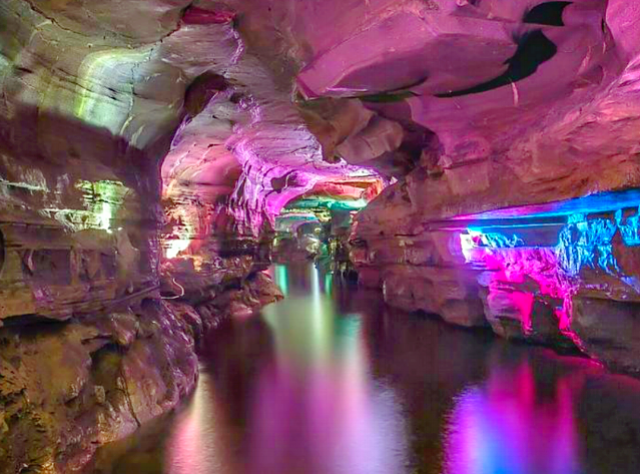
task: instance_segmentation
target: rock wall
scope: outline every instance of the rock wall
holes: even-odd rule
[[[269,258],[260,247],[260,232],[252,232],[240,243],[231,237],[236,227],[221,225],[229,233],[219,239],[211,239],[217,227],[207,224],[219,215],[234,215],[233,209],[219,209],[222,201],[169,192],[199,181],[189,174],[190,162],[171,176],[180,141],[191,130],[186,125],[205,109],[220,83],[216,75],[234,63],[233,52],[242,53],[242,44],[232,25],[234,15],[225,9],[197,10],[186,1],[128,2],[34,2],[11,0],[0,4],[0,293],[0,472],[74,472],[85,464],[98,446],[128,435],[141,424],[175,407],[195,386],[197,379],[196,343],[200,334],[231,313],[246,312],[281,296],[262,270]],[[201,267],[193,267],[194,254],[184,261],[169,261],[166,242],[174,237],[175,214],[204,219],[197,232],[206,251],[199,253]],[[222,167],[232,191],[243,169],[238,165]],[[228,130],[230,121],[223,118],[199,139],[208,142],[218,129]],[[237,97],[225,96],[236,112],[246,107]],[[203,201],[218,207],[201,210]],[[228,136],[215,143],[220,149]],[[237,213],[245,212],[240,202]]]
[[[88,316],[81,321],[72,323],[54,323],[5,328],[0,334],[0,403],[2,407],[0,454],[3,472],[75,472],[88,462],[98,446],[128,436],[142,424],[175,407],[195,386],[198,374],[198,365],[195,353],[195,338],[202,330],[202,322],[192,308],[149,299],[140,304],[118,312]]]
[[[451,323],[469,326],[489,325],[498,335],[555,345],[575,346],[611,367],[631,371],[639,371],[634,315],[638,308],[637,229],[639,171],[638,148],[638,52],[632,43],[638,11],[618,2],[574,2],[566,7],[557,26],[535,26],[556,44],[558,52],[523,79],[510,75],[511,83],[496,87],[441,86],[432,74],[423,84],[407,88],[408,96],[396,98],[394,105],[373,105],[376,111],[388,117],[408,117],[434,132],[436,142],[425,148],[416,167],[360,214],[352,239],[352,256],[363,284],[382,288],[389,304],[438,314]],[[316,94],[342,94],[343,89],[332,82],[317,82]],[[310,69],[299,77],[308,85],[322,80]],[[494,13],[508,14],[506,5],[493,1]],[[372,54],[377,68],[388,62]],[[368,43],[353,36],[350,40],[361,47]],[[416,35],[435,35],[415,27]],[[463,24],[441,26],[449,32]],[[450,11],[451,19],[462,14],[460,9]],[[459,59],[466,52],[450,52]],[[470,28],[469,34],[487,34]],[[561,47],[563,40],[574,46]],[[528,28],[525,14],[522,27]]]
[[[350,244],[363,284],[381,287],[389,304],[437,313],[451,322],[468,326],[489,325],[500,335],[559,345],[575,344],[590,355],[624,370],[637,370],[635,315],[638,296],[636,188],[640,187],[637,23],[639,10],[625,0],[577,0],[572,2],[420,0],[199,0],[107,1],[57,0],[4,0],[0,5],[0,335],[0,403],[3,411],[0,465],[71,473],[97,445],[124,435],[139,423],[174,405],[195,383],[194,350],[198,334],[229,313],[245,312],[281,296],[265,274],[275,217],[291,200],[335,183],[374,181],[393,183],[359,215]],[[33,354],[57,353],[68,346],[70,360],[59,364],[61,385],[47,384],[47,361],[40,367]],[[136,395],[129,387],[147,379],[155,388]],[[69,439],[61,435],[73,420],[80,431]],[[115,371],[123,374],[110,385],[102,379]]]

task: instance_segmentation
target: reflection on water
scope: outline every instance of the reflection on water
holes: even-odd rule
[[[359,314],[338,314],[331,300],[322,295],[318,271],[311,267],[311,297],[294,295],[283,303],[266,308],[262,315],[269,325],[274,341],[274,358],[265,367],[259,377],[251,409],[252,431],[249,437],[249,473],[340,473],[367,474],[403,472],[405,451],[405,430],[400,408],[391,389],[372,380],[366,348],[362,335],[362,320]]]
[[[457,397],[455,406],[450,416],[450,430],[446,439],[447,472],[453,474],[486,474],[501,473],[524,474],[570,474],[580,472],[578,448],[572,396],[576,387],[572,387],[569,379],[559,379],[555,387],[555,393],[547,400],[540,399],[536,391],[534,375],[530,366],[526,362],[511,370],[492,369],[488,382],[483,386],[470,387]]]
[[[513,345],[487,335],[452,328],[437,321],[384,309],[377,294],[341,286],[312,267],[274,267],[272,274],[288,295],[286,301],[265,308],[260,315],[226,322],[207,339],[199,387],[186,408],[151,434],[145,432],[127,444],[128,453],[121,455],[113,449],[102,452],[97,473],[171,474],[238,473],[263,474],[396,474],[407,473],[470,474],[623,474],[640,472],[640,383],[634,379],[606,374],[598,365],[576,356],[560,356],[548,349]]]

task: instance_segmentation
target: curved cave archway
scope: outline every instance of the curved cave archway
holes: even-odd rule
[[[44,400],[37,414],[56,421],[38,455],[64,468],[69,439],[58,434],[74,429],[64,409],[77,409],[90,420],[102,406],[111,406],[123,429],[100,437],[112,440],[172,406],[193,389],[197,376],[195,349],[205,331],[232,314],[245,314],[282,296],[267,275],[278,217],[310,211],[324,213],[361,285],[384,290],[385,302],[401,308],[439,314],[454,325],[489,326],[501,336],[565,347],[574,345],[605,364],[634,371],[640,367],[635,341],[600,318],[611,308],[619,327],[632,327],[640,291],[638,208],[640,183],[639,142],[640,93],[640,13],[630,0],[516,1],[352,1],[347,12],[339,1],[277,0],[229,0],[193,3],[188,0],[133,2],[88,2],[7,0],[0,8],[0,78],[0,222],[10,230],[0,231],[0,276],[13,271],[14,243],[24,249],[22,267],[32,270],[34,252],[55,252],[56,277],[45,280],[17,275],[7,284],[12,304],[2,307],[1,319],[27,314],[56,323],[41,336],[0,348],[34,367],[44,364],[55,374],[57,360],[39,352],[41,347],[69,347],[73,366],[57,388],[44,383],[19,386],[27,376],[47,371],[16,372],[12,383],[32,399]],[[128,374],[127,387],[143,386],[141,379],[168,389],[154,392],[132,417],[113,368]],[[163,373],[123,370],[140,351],[149,354],[150,366],[167,367]],[[16,436],[0,438],[0,466],[12,448],[23,454]],[[53,389],[67,405],[52,407],[35,387]],[[7,424],[11,434],[28,432],[24,417]],[[31,461],[21,454],[5,464],[18,470]],[[616,352],[598,343],[606,338],[616,342]],[[78,448],[83,456],[94,451],[98,443]],[[17,334],[39,328],[13,327]]]

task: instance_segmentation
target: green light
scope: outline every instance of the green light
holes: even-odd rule
[[[109,233],[113,231],[112,224],[116,213],[123,203],[128,188],[119,182],[106,180],[95,182],[81,180],[76,183],[75,188],[83,192],[83,201],[84,209],[64,209],[53,207],[42,209],[37,212],[43,216],[54,219],[71,231],[76,232],[89,229],[100,229]]]
[[[111,233],[111,227],[112,209],[111,204],[107,202],[102,202],[102,210],[99,216],[100,228],[107,231],[109,233]]]
[[[75,100],[73,107],[73,114],[84,122],[97,126],[106,128],[116,135],[121,134],[123,128],[126,124],[133,104],[135,84],[140,81],[139,65],[150,60],[153,54],[153,47],[147,46],[135,50],[127,49],[113,49],[95,52],[86,56],[80,66],[78,73],[78,84],[74,90]],[[118,81],[110,81],[109,78],[117,78],[128,87],[113,92],[114,88],[108,89],[109,83],[118,83]],[[105,95],[113,95],[115,100],[105,100]]]
[[[75,187],[83,192],[83,200],[86,210],[59,210],[56,214],[63,218],[66,224],[71,226],[76,230],[80,230],[92,228],[105,230],[108,234],[112,232],[112,222],[118,209],[121,205],[128,190],[122,183],[115,181],[105,180],[93,182],[81,180],[76,183]]]
[[[328,272],[325,276],[324,287],[325,293],[330,296],[332,295],[333,274],[334,273]]]
[[[288,296],[289,292],[288,281],[288,270],[286,266],[282,265],[276,265],[276,282],[281,289],[284,296]]]
[[[314,209],[345,210],[360,210],[366,207],[369,202],[364,198],[353,200],[355,199],[325,197],[323,196],[314,196],[316,197],[303,198],[290,203],[285,209],[285,213],[295,211]]]

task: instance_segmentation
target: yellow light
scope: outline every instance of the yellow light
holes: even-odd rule
[[[173,240],[167,241],[165,252],[165,256],[170,259],[175,258],[182,252],[186,250],[189,246],[191,241],[188,239],[175,239]]]

